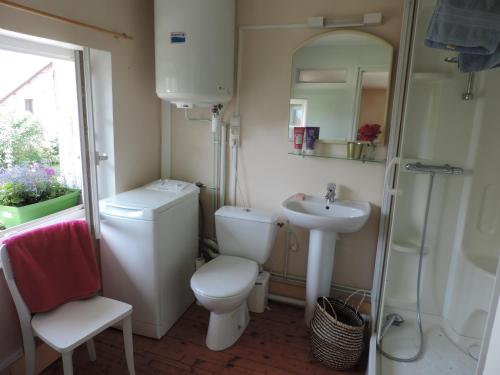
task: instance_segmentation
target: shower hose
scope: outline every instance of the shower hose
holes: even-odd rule
[[[424,341],[423,338],[423,331],[421,313],[421,285],[422,273],[424,250],[427,232],[428,220],[431,199],[435,173],[430,173],[430,178],[427,196],[423,228],[419,252],[418,274],[417,278],[416,303],[416,315],[419,334],[419,345],[417,353],[413,356],[408,358],[400,358],[392,355],[384,351],[382,347],[382,342],[383,338],[382,336],[378,344],[378,348],[385,357],[391,360],[399,362],[413,362],[419,359],[423,352]]]

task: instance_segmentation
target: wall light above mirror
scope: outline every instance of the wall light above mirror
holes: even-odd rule
[[[383,139],[387,121],[387,113],[393,53],[393,48],[389,43],[378,37],[364,32],[347,30],[324,33],[305,42],[296,49],[292,58],[292,67],[289,126],[289,138],[293,141],[293,128],[297,126],[305,126],[320,127],[319,141],[341,143],[357,140],[358,128],[366,124],[380,124],[382,132],[378,141]]]

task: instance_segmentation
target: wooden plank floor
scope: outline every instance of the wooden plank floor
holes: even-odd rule
[[[366,358],[357,368],[350,371],[336,372],[328,369],[315,361],[311,356],[307,329],[303,322],[303,310],[298,308],[276,303],[270,303],[271,310],[261,314],[251,314],[251,322],[243,335],[235,345],[221,352],[210,351],[205,346],[205,336],[208,323],[209,313],[204,308],[194,305],[186,312],[162,340],[156,340],[134,335],[135,366],[137,374],[265,374],[280,375],[291,374],[334,375],[349,374],[364,374]],[[127,374],[123,348],[122,332],[112,329],[102,333],[95,338],[97,362],[89,362],[85,346],[78,348],[74,354],[74,365],[75,375],[90,374],[94,375],[103,374],[112,375]],[[62,374],[62,364],[59,359],[41,374],[48,375]]]

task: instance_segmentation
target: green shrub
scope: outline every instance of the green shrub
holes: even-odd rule
[[[19,119],[15,119],[10,116],[4,115],[0,119],[0,168],[7,168],[16,165],[26,165],[36,163],[40,163],[50,165],[58,164],[58,146],[56,141],[50,141],[50,147],[47,147],[43,128],[37,120],[30,116],[27,116]]]

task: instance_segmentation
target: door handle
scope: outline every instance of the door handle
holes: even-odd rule
[[[397,188],[397,184],[394,189],[390,184],[390,179],[393,175],[394,168],[401,162],[401,158],[395,157],[389,163],[386,168],[384,182],[384,186],[390,195],[394,195],[398,194]]]
[[[104,153],[102,153],[96,152],[96,164],[99,165],[101,161],[107,161],[109,158],[108,154]]]

